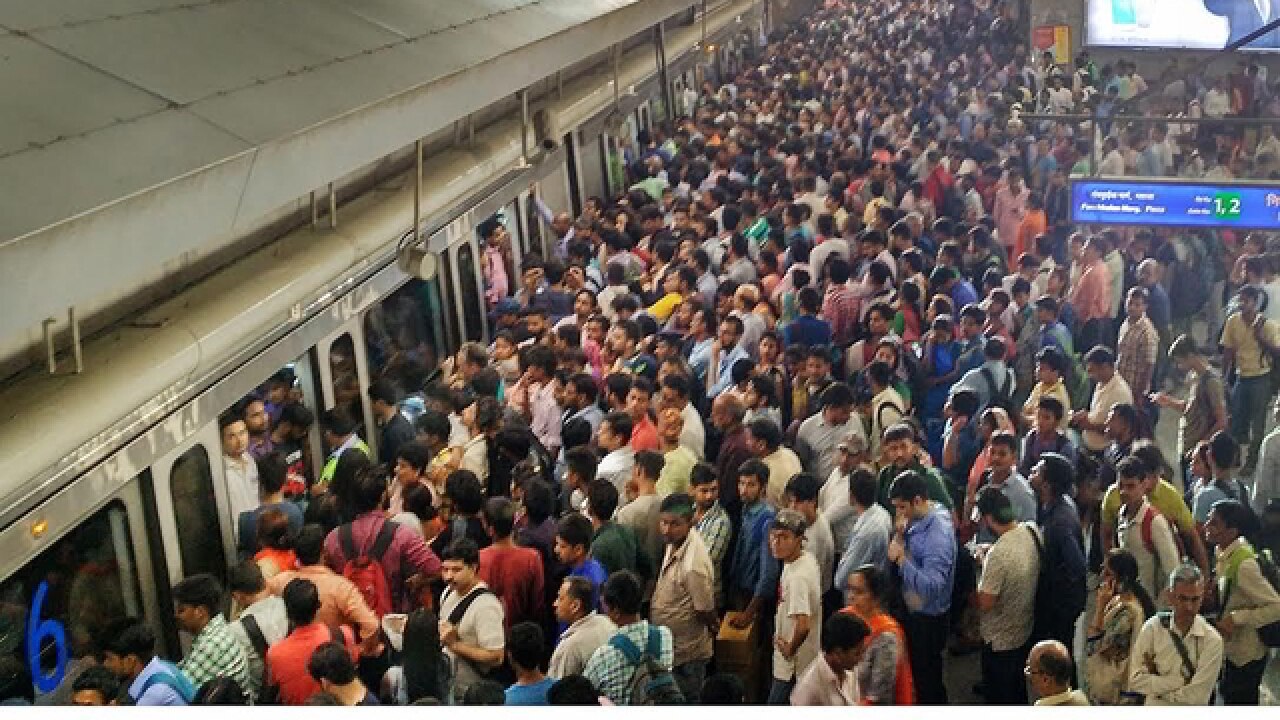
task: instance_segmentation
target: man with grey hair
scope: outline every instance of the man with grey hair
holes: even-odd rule
[[[1167,584],[1172,611],[1159,613],[1145,622],[1131,651],[1128,692],[1143,695],[1147,705],[1208,705],[1223,663],[1223,641],[1217,630],[1198,613],[1204,593],[1204,579],[1198,567],[1191,563],[1184,563],[1171,573]]]

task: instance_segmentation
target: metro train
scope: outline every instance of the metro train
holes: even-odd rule
[[[476,226],[495,214],[512,233],[513,277],[524,255],[548,250],[550,229],[541,226],[536,199],[557,210],[580,212],[587,197],[623,191],[609,165],[621,142],[670,114],[668,103],[706,80],[732,73],[748,49],[761,43],[768,17],[760,0],[727,0],[697,5],[693,23],[670,23],[662,32],[646,27],[610,57],[570,66],[538,100],[541,135],[530,143],[528,113],[497,112],[492,123],[455,132],[456,140],[361,194],[294,230],[85,344],[91,362],[85,373],[27,377],[0,391],[0,455],[5,465],[0,482],[0,655],[23,659],[42,693],[58,688],[69,664],[86,653],[110,622],[124,616],[143,617],[156,629],[164,656],[179,656],[183,643],[171,612],[170,586],[184,577],[205,571],[221,578],[236,557],[217,417],[284,368],[290,368],[304,403],[317,412],[345,404],[367,429],[375,427],[366,390],[398,355],[409,353],[432,365],[467,341],[489,339]],[[435,274],[426,280],[400,259],[416,239],[436,262]],[[318,427],[308,438],[312,458],[324,458]],[[363,432],[376,453],[377,432]]]

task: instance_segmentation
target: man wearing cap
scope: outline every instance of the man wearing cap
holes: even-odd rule
[[[856,468],[865,467],[870,471],[869,456],[867,450],[867,441],[859,432],[855,431],[846,436],[837,446],[839,454],[839,462],[826,479],[819,493],[819,509],[826,518],[831,527],[837,555],[845,548],[858,516],[850,501],[849,482],[850,475]]]
[[[850,435],[862,433],[861,419],[853,416],[853,391],[844,383],[834,383],[826,388],[820,396],[822,411],[801,423],[796,435],[796,453],[805,468],[819,478],[827,478],[839,462],[838,442]]]
[[[819,568],[813,556],[804,549],[805,519],[800,512],[789,509],[780,510],[768,535],[772,555],[783,563],[774,623],[772,683],[768,700],[769,705],[787,705],[798,677],[802,675],[818,654],[822,615]]]

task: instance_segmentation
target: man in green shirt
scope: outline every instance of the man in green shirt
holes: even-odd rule
[[[895,478],[904,471],[910,470],[915,472],[925,480],[929,499],[942,505],[951,511],[954,519],[955,505],[938,470],[932,467],[925,468],[919,458],[919,448],[913,428],[905,423],[897,423],[885,430],[882,445],[882,460],[883,464],[878,477],[878,502],[892,514],[895,510],[889,499],[889,490]]]
[[[594,530],[590,553],[604,568],[610,576],[621,570],[635,571],[645,583],[653,576],[652,563],[644,549],[640,547],[635,534],[630,528],[622,526],[612,520],[619,501],[617,489],[607,480],[597,479],[589,486],[587,502],[587,513]]]

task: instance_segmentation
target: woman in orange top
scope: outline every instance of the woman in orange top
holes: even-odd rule
[[[865,705],[914,705],[914,689],[905,634],[897,621],[881,605],[887,589],[888,578],[876,565],[867,564],[856,569],[848,578],[847,597],[848,607],[842,611],[858,615],[871,630],[863,657],[857,668],[857,677],[861,695],[860,702]]]
[[[284,512],[276,508],[270,508],[259,515],[257,523],[256,542],[258,549],[254,557],[266,580],[281,572],[297,570],[297,560],[293,545],[293,534],[289,527],[288,519]]]

